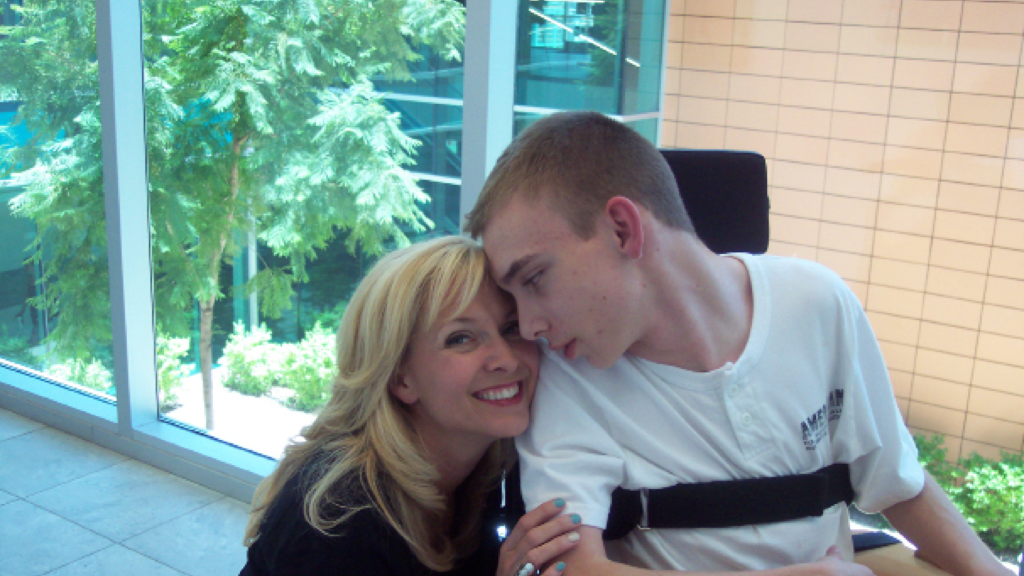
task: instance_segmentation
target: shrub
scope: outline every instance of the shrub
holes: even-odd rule
[[[915,435],[914,439],[919,452],[919,461],[943,490],[950,494],[955,490],[958,483],[958,479],[964,476],[963,469],[946,459],[947,450],[944,444],[944,437],[940,434],[935,434],[930,437],[923,435]]]
[[[280,345],[271,342],[271,333],[264,324],[247,333],[242,323],[236,323],[232,334],[227,341],[220,363],[224,370],[222,383],[226,387],[247,395],[258,396],[266,395],[272,386],[278,385],[283,366],[284,355]]]
[[[30,346],[28,337],[14,336],[10,336],[6,326],[0,325],[0,358],[28,367],[37,369],[41,368],[41,364],[38,358],[29,351]]]
[[[1021,455],[1002,452],[1000,461],[991,460],[975,453],[959,462],[966,472],[964,484],[952,495],[954,502],[981,537],[997,554],[1016,556],[1024,543],[1024,459]]]
[[[178,402],[176,391],[182,384],[182,378],[193,370],[194,364],[182,365],[181,357],[188,353],[190,346],[189,338],[172,338],[165,335],[157,334],[157,358],[158,384],[160,395],[159,401],[161,411],[167,411],[177,406]]]
[[[93,359],[87,363],[80,359],[71,359],[62,363],[52,364],[46,369],[47,373],[59,379],[113,396],[115,392],[113,385],[112,373],[100,361]]]
[[[332,380],[336,369],[335,354],[335,337],[334,332],[317,323],[298,344],[287,345],[289,353],[287,354],[280,380],[281,384],[293,390],[295,394],[286,401],[287,405],[303,411],[313,411],[325,405],[330,396]]]

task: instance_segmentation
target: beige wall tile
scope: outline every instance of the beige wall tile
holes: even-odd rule
[[[790,20],[787,24],[784,48],[791,50],[801,50],[821,52],[834,52],[838,51],[839,44],[840,26],[836,24],[804,23]]]
[[[789,0],[787,20],[797,22],[807,22],[840,23],[843,5],[842,0]]]
[[[737,18],[746,18],[764,20],[786,20],[787,4],[788,0],[736,0],[735,14]]]
[[[942,150],[945,142],[947,123],[928,120],[891,117],[888,122],[886,143],[889,145]]]
[[[950,30],[958,30],[960,26],[961,10],[962,2],[950,0],[939,1],[929,0],[903,0],[902,5],[902,12],[899,24],[901,28],[943,29]]]
[[[879,345],[881,349],[887,367],[891,370],[897,370],[911,372],[915,369],[917,350],[915,346],[905,345],[891,342],[879,341]]]
[[[995,218],[993,217],[938,210],[936,214],[934,236],[940,238],[978,244],[992,244],[995,225]]]
[[[889,376],[894,394],[897,398],[902,398],[906,399],[910,396],[912,385],[913,374],[911,373],[895,370],[889,370]]]
[[[734,45],[771,48],[784,48],[786,21],[750,20],[736,20],[734,23],[733,40]]]
[[[817,220],[798,218],[775,214],[769,214],[769,220],[772,242],[776,241],[807,246],[817,247],[818,239],[821,223]]]
[[[1000,193],[1000,198],[998,210],[998,216],[1011,219],[1024,220],[1024,192],[1004,189]]]
[[[781,188],[776,186],[771,189],[771,214],[811,219],[820,219],[823,197],[821,192],[810,192]]]
[[[968,124],[981,124],[1004,127],[1009,124],[1013,102],[1013,98],[954,93],[951,97],[949,113],[949,122],[958,122]]]
[[[1024,189],[1024,161],[1010,158],[1006,160],[1004,164],[1004,172],[1002,176],[1002,185],[1006,188]],[[999,208],[1000,216],[1005,212],[1003,207],[1007,205],[1004,199]],[[1012,200],[1013,194],[1006,195],[1004,190],[1003,196]]]
[[[734,16],[735,12],[735,0],[686,0],[684,13],[688,15],[709,16],[713,16],[730,18]]]
[[[825,195],[822,208],[821,219],[826,221],[865,227],[874,227],[875,219],[878,203],[875,201],[843,197],[839,196]],[[866,276],[863,280],[867,280]]]
[[[873,331],[878,339],[911,346],[916,346],[919,332],[920,321],[916,319],[868,310],[867,315]],[[906,396],[909,392],[909,381],[908,389]]]
[[[953,83],[954,63],[936,61],[896,59],[893,83],[894,87],[949,91]]]
[[[900,5],[900,0],[858,0],[854,2],[844,2],[842,17],[842,23],[849,25],[880,26],[896,27],[899,23]]]
[[[997,247],[992,249],[991,262],[988,271],[990,275],[1021,280],[1024,280],[1024,252]]]
[[[975,453],[991,460],[1000,460],[1001,449],[997,446],[992,445],[971,440],[962,440],[960,455],[963,459]]]
[[[908,262],[926,264],[929,257],[931,238],[907,234],[877,230],[873,250],[873,256],[880,258],[886,258]]]
[[[670,10],[670,14],[675,15],[680,15],[685,14],[685,0],[671,0]]]
[[[662,123],[662,127],[661,138],[659,146],[661,148],[674,148],[675,146],[676,123],[669,120],[664,120]]]
[[[872,244],[874,233],[874,229],[861,227],[822,222],[819,237],[818,247],[868,255],[872,254]]]
[[[950,152],[946,152],[943,157],[941,178],[945,180],[987,186],[999,186],[1003,176],[1004,161],[1002,157],[990,157]],[[951,139],[947,135],[947,147]]]
[[[890,88],[881,86],[872,86],[843,83],[836,83],[835,88],[835,94],[833,102],[833,108],[838,111],[856,112],[872,114],[887,114]]]
[[[779,241],[773,238],[771,238],[767,253],[774,255],[787,257],[800,258],[812,261],[816,261],[817,248],[812,246],[807,246]]]
[[[744,150],[757,152],[769,158],[774,156],[774,150],[776,135],[774,132],[770,132],[729,127],[727,127],[725,137],[725,148],[731,150]]]
[[[825,170],[824,166],[783,161],[779,160],[775,164],[772,182],[778,186],[800,190],[821,192],[824,188]]]
[[[932,250],[929,264],[942,267],[969,272],[984,273],[988,272],[988,262],[992,251],[991,247],[935,238],[932,243]]]
[[[863,55],[892,57],[896,54],[897,29],[889,27],[844,26],[840,38],[839,52],[846,54],[859,54]]]
[[[918,344],[922,348],[969,357],[975,356],[979,331],[929,322],[922,322]]]
[[[727,89],[729,99],[736,101],[745,101],[774,104],[779,102],[782,79],[775,77],[757,76],[733,74]]]
[[[980,303],[940,296],[932,294],[925,294],[921,319],[976,330],[980,325],[981,307]],[[966,382],[970,380],[960,380]]]
[[[928,179],[938,179],[942,168],[942,152],[936,151],[894,146],[886,146],[884,160],[884,173]],[[885,189],[885,179],[883,179],[883,192]]]
[[[791,79],[781,79],[780,103],[784,105],[809,107],[813,108],[832,109],[835,86],[834,82],[825,82]]]
[[[679,94],[680,76],[680,70],[673,68],[667,68],[665,77],[666,89],[666,94]]]
[[[976,360],[972,381],[974,386],[1017,395],[1024,395],[1024,368],[1017,367],[981,360]]]
[[[1016,129],[1010,129],[1009,134],[1009,140],[1006,151],[1007,158],[1024,159],[1024,130]]]
[[[682,41],[693,43],[732,45],[733,18],[725,18],[686,16],[683,25],[683,36]]]
[[[724,148],[724,134],[725,128],[720,126],[711,126],[689,123],[679,122],[676,127],[676,147],[703,149],[719,149]]]
[[[664,98],[663,119],[675,121],[678,120],[679,103],[680,97],[667,95]]]
[[[952,61],[956,60],[958,32],[954,30],[931,30],[902,28],[899,32],[897,43],[897,58]]]
[[[916,374],[922,375],[965,384],[970,382],[971,372],[973,364],[972,358],[918,348],[915,369]]]
[[[731,47],[725,46],[689,43],[684,42],[682,52],[682,68],[695,70],[728,72],[730,67]]]
[[[982,332],[979,339],[977,353],[977,358],[1024,368],[1024,339],[993,334]],[[1020,417],[1024,423],[1024,413]]]
[[[984,2],[966,1],[964,5],[960,29],[964,31],[989,32],[1019,35],[1024,27],[1024,5],[1014,3],[992,2]]]
[[[894,63],[894,59],[885,57],[866,56],[842,54],[838,58],[836,80],[841,82],[887,86],[891,85]]]
[[[959,36],[959,45],[956,56],[958,61],[985,64],[999,64],[1015,66],[1020,62],[1021,40],[1020,29],[1014,35],[981,33],[961,32]]]
[[[827,156],[828,139],[784,134],[779,134],[776,143],[776,158],[782,160],[788,160],[813,164],[825,164]]]
[[[778,127],[779,132],[827,138],[829,136],[832,111],[822,110],[810,108],[784,106],[779,108]]]
[[[680,70],[679,94],[690,96],[714,98],[727,98],[729,94],[730,74],[689,70]]]
[[[920,316],[924,296],[921,292],[906,290],[871,284],[868,290],[868,296],[866,309],[873,312],[879,312],[903,317],[916,318]]]
[[[682,42],[684,38],[684,16],[671,16],[669,22],[669,42]]]
[[[968,410],[972,413],[1017,423],[1024,423],[1024,396],[988,390],[976,387],[972,389]]]
[[[852,113],[846,112],[834,112],[832,116],[831,129],[831,136],[837,139],[850,140],[871,143],[884,143],[888,118],[881,115]]]
[[[878,207],[877,226],[880,230],[886,230],[926,236],[932,235],[935,210],[930,208],[881,202]]]
[[[908,177],[890,174],[883,174],[880,195],[880,200],[903,204],[927,207],[936,207],[938,193],[938,181],[934,179],[924,178]],[[897,155],[895,161],[903,161]]]
[[[734,46],[731,59],[730,68],[733,73],[752,74],[764,76],[780,76],[782,72],[783,51],[778,49],[756,48],[741,46]]]
[[[983,302],[985,294],[987,275],[962,271],[934,266],[930,266],[928,271],[926,291],[932,294],[977,302]]]
[[[1003,127],[985,126],[953,123],[949,122],[946,143],[946,150],[971,154],[976,154],[999,157],[1004,156],[1006,152],[1008,129]]]
[[[927,431],[959,436],[962,432],[965,415],[963,411],[954,410],[911,400],[908,418],[908,424]]]
[[[675,116],[678,121],[722,126],[726,124],[727,100],[681,96],[677,100],[677,111]],[[666,112],[668,105],[666,97]]]
[[[950,92],[943,92],[924,90],[900,88],[892,88],[889,115],[894,116],[946,121],[949,114],[950,104]]]
[[[876,144],[838,140],[830,140],[828,152],[828,165],[866,171],[881,171],[883,164],[883,156],[885,148],[882,144]]]
[[[981,330],[985,332],[1017,338],[1024,339],[1024,310],[990,305],[984,305],[982,315]],[[1024,381],[1021,386],[1024,387]],[[1024,394],[1024,388],[1021,393]]]
[[[775,131],[778,124],[778,106],[774,105],[733,101],[728,105],[727,126],[769,131]]]
[[[666,68],[681,68],[682,64],[682,43],[670,42],[666,50]]]
[[[924,292],[928,270],[926,265],[875,257],[872,261],[870,279],[871,283],[880,285]]]
[[[1016,80],[1016,67],[966,63],[956,63],[953,91],[959,92],[994,95],[999,96],[1014,96]]]
[[[910,398],[916,401],[960,411],[966,411],[968,404],[970,387],[967,385],[915,374],[913,381],[913,385]]]
[[[989,277],[986,284],[985,299],[986,303],[1010,307],[1020,309],[1024,309],[1024,281],[1007,278]]]
[[[896,398],[896,404],[901,416],[902,420],[906,423],[909,413],[909,399],[903,398]]]
[[[938,203],[940,209],[995,216],[999,199],[999,189],[995,187],[988,187],[944,181],[940,183]]]
[[[817,261],[840,275],[844,279],[867,283],[868,282],[871,263],[870,257],[862,255],[823,249],[819,249],[817,255]]]
[[[825,176],[824,190],[829,194],[873,200],[878,200],[881,183],[881,177],[880,173],[833,167],[828,167]]]
[[[999,247],[1008,248],[1018,250],[1024,250],[1024,221],[1011,220],[1007,219],[997,219],[993,244]]]
[[[804,52],[787,50],[784,55],[783,62],[783,76],[789,78],[825,81],[835,80],[837,60],[837,55],[833,53]]]
[[[865,283],[849,280],[844,280],[844,282],[857,299],[862,307],[863,307],[866,301],[866,294],[868,285]]]
[[[972,414],[967,414],[963,435],[965,439],[996,445],[1007,450],[1020,451],[1024,437],[1024,424],[1013,423]]]

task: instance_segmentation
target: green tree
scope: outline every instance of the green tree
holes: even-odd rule
[[[400,132],[398,115],[386,110],[368,77],[408,78],[408,64],[420,57],[415,49],[423,43],[450,59],[458,58],[463,39],[464,7],[451,0],[156,0],[144,2],[145,93],[155,297],[160,330],[174,335],[187,331],[188,311],[199,304],[200,346],[207,428],[214,428],[211,345],[214,305],[224,296],[218,283],[221,267],[239,253],[251,231],[288,264],[263,268],[244,288],[259,291],[262,313],[274,316],[288,305],[293,283],[307,281],[306,265],[327,242],[343,231],[350,252],[381,253],[389,243],[408,243],[402,228],[419,232],[433,225],[417,205],[428,200],[403,167],[410,163],[416,142]],[[24,2],[21,25],[0,31],[0,58],[6,69],[0,80],[0,90],[22,102],[14,123],[23,122],[34,137],[26,147],[3,149],[0,170],[19,171],[29,186],[11,202],[14,213],[35,219],[39,232],[28,258],[43,262],[47,292],[34,304],[61,318],[50,340],[58,354],[79,359],[110,335],[104,225],[94,15],[91,4],[63,0]]]

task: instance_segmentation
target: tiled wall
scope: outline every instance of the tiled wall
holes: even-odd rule
[[[1021,451],[1024,438],[1024,75],[1020,74],[1024,17],[1024,2],[920,0],[672,0],[662,146],[758,150],[768,158],[772,207],[770,252],[816,260],[839,272],[864,303],[885,355],[900,408],[912,430],[944,432],[952,459],[976,451],[996,458],[1000,450]]]

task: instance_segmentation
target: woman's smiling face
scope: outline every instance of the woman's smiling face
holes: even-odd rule
[[[443,316],[434,325],[417,330],[410,342],[406,358],[391,391],[410,409],[412,423],[418,434],[430,443],[437,442],[461,449],[481,449],[498,439],[516,436],[524,431],[529,423],[530,407],[537,381],[539,354],[535,343],[524,339],[520,333],[513,299],[488,279],[483,284],[473,301],[457,317]]]

